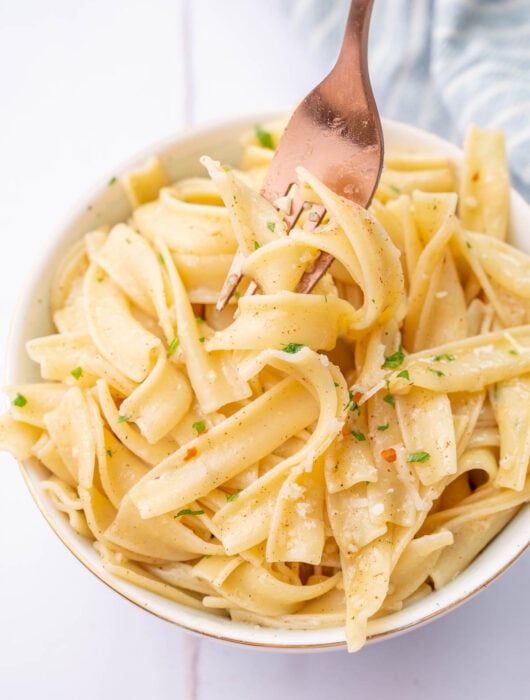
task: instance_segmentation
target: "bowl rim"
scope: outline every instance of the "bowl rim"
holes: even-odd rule
[[[63,514],[56,510],[39,487],[39,468],[33,459],[18,463],[27,488],[46,521],[65,546],[90,572],[114,591],[144,610],[191,632],[222,641],[270,650],[293,651],[332,650],[346,645],[343,627],[320,628],[308,630],[289,630],[263,627],[222,619],[210,612],[199,611],[148,592],[113,575],[104,569],[88,538],[85,545],[97,556],[88,555],[80,549],[80,539],[70,527]],[[284,118],[288,110],[267,112],[214,121],[167,136],[142,149],[113,169],[113,175],[102,179],[71,208],[37,255],[27,274],[14,309],[9,331],[4,366],[5,383],[15,383],[21,368],[18,349],[24,344],[24,329],[27,325],[24,312],[34,300],[36,287],[56,259],[56,249],[65,248],[69,232],[80,215],[107,190],[109,181],[116,173],[120,174],[141,163],[154,154],[161,154],[172,148],[183,148],[213,136],[219,141],[225,133],[233,138],[257,124]],[[429,612],[394,627],[387,622],[399,617],[399,611],[369,622],[368,643],[392,637],[418,627],[451,611],[477,594],[509,568],[530,545],[530,504],[523,507],[496,537],[506,539],[512,529],[520,536],[527,531],[526,541],[514,537],[498,568],[486,567],[489,573],[466,587],[465,582],[459,595],[453,593],[491,544],[455,579],[426,598],[432,599],[436,596],[447,599],[445,604],[434,604]],[[420,145],[416,150],[430,150],[447,154],[458,169],[462,161],[462,151],[456,146],[435,135],[404,123],[383,119],[384,131],[406,133],[409,146]],[[524,219],[530,225],[530,209],[521,196],[512,188],[511,204],[517,215],[518,227]],[[310,641],[323,636],[327,641]],[[517,527],[521,519],[526,527]]]

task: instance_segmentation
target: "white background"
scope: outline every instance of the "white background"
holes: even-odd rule
[[[289,104],[300,98],[322,75],[325,61],[309,54],[300,37],[274,4],[236,0],[113,0],[0,0],[0,229],[3,245],[0,257],[0,345],[3,354],[18,292],[37,253],[79,197],[125,158],[161,137],[191,125]],[[12,458],[0,455],[0,697],[69,700],[124,698],[247,699],[390,698],[394,700],[529,697],[530,555],[525,556],[487,590],[451,614],[407,635],[369,646],[352,657],[341,651],[316,654],[283,654],[241,648],[191,636],[131,605],[88,573],[48,528],[30,497]]]

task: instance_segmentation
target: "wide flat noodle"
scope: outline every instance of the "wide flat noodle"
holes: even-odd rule
[[[134,381],[139,382],[145,378],[153,366],[161,344],[158,338],[144,329],[142,325],[134,319],[129,305],[124,295],[114,283],[93,263],[86,274],[84,285],[85,309],[92,338],[101,354],[121,372]]]

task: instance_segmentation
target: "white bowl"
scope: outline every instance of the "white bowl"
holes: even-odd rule
[[[24,477],[36,503],[52,528],[75,556],[100,579],[129,600],[152,613],[189,630],[215,638],[260,647],[287,650],[312,650],[344,646],[345,642],[344,630],[340,628],[309,630],[270,629],[233,621],[184,606],[129,584],[105,571],[90,542],[76,533],[43,492],[39,483],[47,472],[35,462],[30,460],[21,466]],[[54,331],[46,304],[52,274],[62,253],[83,234],[103,223],[111,224],[126,220],[131,210],[121,187],[109,187],[106,179],[75,209],[40,256],[26,284],[12,327],[7,362],[7,383],[20,383],[39,379],[37,366],[28,359],[24,349],[27,340]],[[512,520],[463,573],[443,588],[397,612],[369,623],[369,640],[382,639],[418,626],[449,611],[468,599],[506,570],[530,544],[530,504]],[[245,130],[279,115],[259,115],[197,129],[156,144],[110,174],[118,174],[156,154],[172,180],[205,172],[197,160],[205,153],[223,162],[238,163],[242,150],[237,138]],[[463,153],[448,142],[413,127],[385,120],[384,127],[386,147],[448,155],[460,167]],[[530,246],[526,234],[530,227],[530,209],[519,195],[512,191],[510,241],[530,254]]]

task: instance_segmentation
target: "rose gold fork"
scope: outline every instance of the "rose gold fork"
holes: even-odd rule
[[[369,206],[379,180],[383,161],[383,138],[380,120],[369,79],[367,60],[368,32],[373,0],[352,0],[343,41],[337,62],[326,78],[308,94],[293,114],[279,143],[260,194],[273,203],[285,196],[297,182],[296,167],[302,165],[336,193],[365,207]],[[289,230],[294,226],[304,208],[310,208],[304,228],[311,231],[319,224],[325,212],[321,205],[307,205],[295,187],[290,207],[285,219]],[[322,251],[313,266],[302,275],[296,291],[305,293],[310,291],[331,265],[334,257]],[[241,280],[244,255],[237,251],[217,303],[217,309],[222,310]],[[251,281],[247,294],[256,291],[257,285]]]

